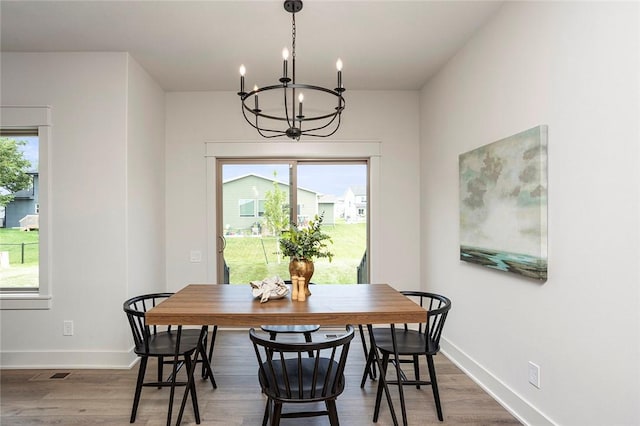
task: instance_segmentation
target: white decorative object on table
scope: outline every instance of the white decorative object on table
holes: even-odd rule
[[[260,303],[264,303],[271,299],[279,299],[285,297],[289,292],[289,288],[279,276],[275,276],[270,278],[266,278],[261,281],[251,281],[250,284],[252,288],[252,293],[254,297],[261,297]]]

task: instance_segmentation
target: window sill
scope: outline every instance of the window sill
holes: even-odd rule
[[[0,294],[0,310],[34,310],[51,309],[52,296],[48,295],[43,295],[23,293],[9,294]]]

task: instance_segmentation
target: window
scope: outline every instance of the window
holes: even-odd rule
[[[286,209],[295,221],[299,206],[301,215],[311,217],[321,211],[326,211],[324,224],[333,231],[330,218],[330,211],[334,213],[333,219],[355,227],[365,227],[367,234],[366,266],[362,277],[353,275],[349,278],[349,282],[372,282],[377,279],[379,266],[383,262],[376,247],[380,246],[379,215],[370,213],[379,210],[380,165],[381,157],[380,143],[363,141],[335,143],[331,142],[292,143],[260,141],[256,142],[238,142],[222,141],[206,143],[207,193],[207,214],[212,219],[207,221],[207,279],[212,282],[223,283],[246,282],[233,276],[242,277],[243,264],[227,264],[226,260],[241,258],[258,260],[268,268],[283,267],[283,272],[264,270],[252,269],[251,277],[278,275],[288,277],[287,262],[270,261],[279,248],[271,226],[262,226],[258,238],[234,238],[239,235],[253,235],[249,226],[266,218],[238,218],[238,198],[268,199],[261,194],[277,187],[286,194]],[[343,207],[348,201],[341,197],[335,198],[330,195],[339,195],[342,191],[335,190],[327,191],[310,184],[306,179],[317,171],[313,164],[321,163],[321,177],[331,175],[327,168],[327,163],[367,163],[368,187],[366,192],[368,205],[366,223],[354,217],[346,217]],[[328,267],[319,267],[313,282],[340,282],[333,278],[323,278],[321,272],[335,270],[336,262]],[[243,193],[242,188],[234,188],[239,179],[230,178],[226,171],[235,169],[246,184],[243,198],[230,195]],[[267,169],[247,171],[245,165],[259,163],[268,165]],[[257,185],[258,192],[253,198],[247,190],[260,181],[265,186]],[[297,173],[292,169],[293,162],[306,167]],[[242,251],[242,256],[231,255],[233,250]],[[289,192],[289,185],[299,190]],[[342,254],[336,253],[336,259],[343,258]],[[345,246],[335,242],[336,247]],[[353,180],[346,179],[343,184]],[[353,216],[358,212],[354,209]]]
[[[255,200],[251,199],[240,199],[239,202],[239,216],[242,217],[255,217]]]
[[[367,226],[366,205],[350,210],[344,205],[344,197],[351,186],[366,194],[367,189],[368,163],[367,159],[317,159],[313,160],[253,158],[247,161],[231,159],[221,159],[218,163],[218,173],[221,178],[218,190],[218,211],[222,212],[218,225],[220,232],[218,239],[224,241],[220,265],[221,283],[246,283],[258,276],[276,276],[287,277],[289,260],[281,256],[278,242],[282,232],[286,232],[291,222],[295,222],[299,227],[306,227],[316,215],[323,215],[323,231],[331,236],[334,248],[330,250],[336,258],[336,262],[330,265],[328,259],[315,259],[317,267],[314,282],[335,284],[361,282],[359,277],[366,276]],[[294,184],[297,190],[290,190]],[[289,206],[295,206],[292,212]]]
[[[50,137],[50,109],[46,107],[1,107],[0,116],[0,135],[7,144],[18,148],[23,158],[30,162],[27,172],[30,184],[28,188],[21,187],[13,191],[4,190],[3,194],[12,193],[13,199],[5,207],[2,218],[2,227],[0,231],[0,252],[5,252],[3,262],[10,264],[0,266],[0,308],[5,309],[49,309],[51,300],[49,274],[50,268],[49,247],[50,243],[48,221],[50,216],[49,207],[48,181],[49,176],[48,161],[48,148]]]
[[[1,129],[0,134],[0,143],[7,161],[3,163],[4,171],[14,177],[5,180],[6,187],[0,188],[0,192],[5,198],[3,226],[0,230],[0,252],[3,252],[3,264],[0,270],[0,290],[6,292],[37,293],[39,286],[39,256],[38,191],[38,169],[39,157],[37,129]]]

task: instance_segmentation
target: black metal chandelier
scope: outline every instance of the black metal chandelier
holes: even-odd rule
[[[283,71],[278,84],[259,88],[255,86],[251,92],[245,92],[245,77],[246,69],[244,65],[240,66],[241,81],[239,94],[241,101],[241,107],[243,115],[247,122],[256,129],[262,137],[271,138],[286,136],[292,139],[299,140],[301,136],[320,137],[327,137],[333,135],[339,128],[341,121],[341,114],[345,107],[345,100],[343,96],[344,88],[342,82],[342,62],[339,58],[336,63],[337,73],[337,87],[333,90],[315,85],[296,83],[296,31],[295,14],[301,10],[304,3],[300,0],[284,1],[284,9],[292,15],[292,52],[291,59],[292,67],[291,78],[288,72],[289,50],[285,47],[282,52],[283,60]],[[329,105],[325,110],[312,110],[308,107],[303,110],[304,92],[322,99]],[[278,103],[283,99],[285,103],[278,106],[279,113],[270,112],[274,109],[265,110],[259,108],[259,94],[263,94],[263,98],[268,97],[271,104]]]

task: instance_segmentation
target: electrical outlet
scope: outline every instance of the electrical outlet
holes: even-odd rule
[[[530,361],[529,360],[528,367],[528,377],[529,383],[536,387],[536,388],[540,388],[540,367],[534,363]]]
[[[74,324],[72,320],[66,320],[64,321],[63,322],[63,336],[73,336],[74,330]]]

